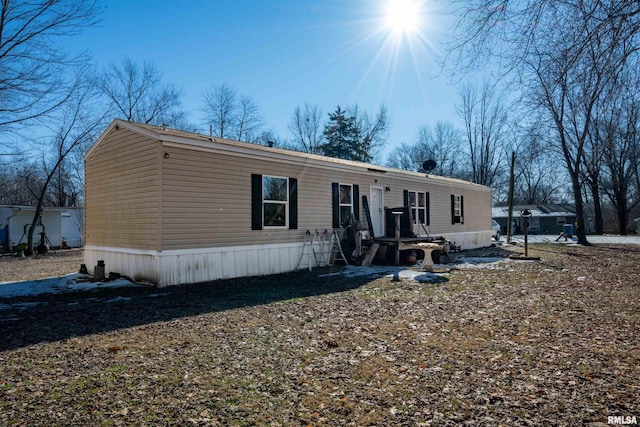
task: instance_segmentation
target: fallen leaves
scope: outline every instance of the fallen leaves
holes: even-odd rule
[[[281,284],[282,276],[254,279],[255,286],[235,291],[244,282],[235,280],[223,294],[208,293],[217,283],[168,290],[168,295],[146,299],[144,294],[117,304],[74,304],[71,310],[64,300],[22,311],[30,320],[4,329],[8,342],[30,342],[0,352],[0,424],[9,425],[234,425],[572,425],[607,422],[606,415],[637,411],[640,406],[638,340],[640,329],[640,289],[637,278],[640,250],[632,248],[610,250],[605,247],[574,248],[536,245],[532,251],[544,264],[506,260],[489,269],[452,269],[447,282],[428,284],[387,279],[361,280],[331,277],[331,283],[320,281],[315,272],[289,276]],[[48,340],[52,333],[79,324],[89,325],[86,330],[69,329],[68,338]],[[312,286],[307,296],[293,298],[281,289]],[[613,268],[616,280],[609,280]]]

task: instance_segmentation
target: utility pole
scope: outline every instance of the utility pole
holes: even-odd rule
[[[510,172],[509,191],[508,198],[508,209],[507,232],[507,243],[511,243],[512,218],[513,203],[514,183],[515,156],[515,151],[512,151],[511,163]]]

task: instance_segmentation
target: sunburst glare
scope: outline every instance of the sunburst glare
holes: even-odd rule
[[[374,6],[367,9],[350,9],[351,14],[362,16],[358,19],[344,22],[339,26],[350,27],[357,36],[349,39],[341,49],[336,50],[334,60],[351,56],[354,66],[363,67],[358,80],[349,93],[348,99],[356,99],[362,95],[361,90],[364,86],[371,86],[372,80],[376,82],[373,85],[378,87],[377,102],[384,103],[393,97],[393,92],[400,87],[400,82],[415,79],[423,98],[427,98],[425,80],[437,74],[437,57],[439,53],[433,40],[438,37],[442,16],[435,8],[434,0],[380,0],[374,1],[367,0],[353,3],[360,6],[364,4]],[[368,92],[365,96],[376,98],[375,94]],[[410,77],[406,72],[412,72]]]
[[[376,15],[372,19],[369,31],[355,44],[378,42],[378,48],[366,70],[361,77],[355,89],[358,90],[369,78],[375,68],[382,66],[384,70],[384,81],[380,88],[379,98],[384,98],[383,93],[391,94],[398,78],[403,78],[398,73],[402,62],[406,60],[411,61],[420,90],[423,95],[426,87],[422,78],[433,72],[437,49],[430,39],[429,34],[433,34],[435,30],[434,18],[436,11],[430,9],[428,0],[380,0]]]
[[[397,36],[409,35],[419,30],[421,17],[420,12],[420,4],[414,0],[387,0],[385,7],[385,25]]]

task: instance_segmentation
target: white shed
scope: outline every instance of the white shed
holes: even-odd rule
[[[35,228],[34,241],[39,241],[43,226],[49,243],[53,248],[65,246],[72,247],[83,247],[83,207],[47,207],[43,209],[41,225]],[[5,246],[10,249],[22,242],[26,244],[28,228],[32,222],[36,207],[30,206],[18,206],[0,205],[0,229],[5,230],[2,234],[4,240],[0,245]]]

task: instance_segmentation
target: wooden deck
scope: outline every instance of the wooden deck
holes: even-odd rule
[[[400,237],[400,244],[401,246],[409,244],[424,243],[431,243],[444,244],[447,240],[440,236],[435,237],[427,236],[417,236],[415,237]],[[372,239],[372,242],[378,243],[382,246],[396,246],[396,237],[380,237]]]
[[[432,268],[433,264],[431,253],[434,251],[444,251],[447,241],[443,237],[418,236],[414,237],[401,237],[397,239],[393,237],[385,237],[375,238],[370,241],[369,248],[361,264],[369,266],[380,246],[394,247],[396,254],[396,265],[399,265],[399,251],[406,250],[414,250],[423,252],[423,269],[428,270]]]

